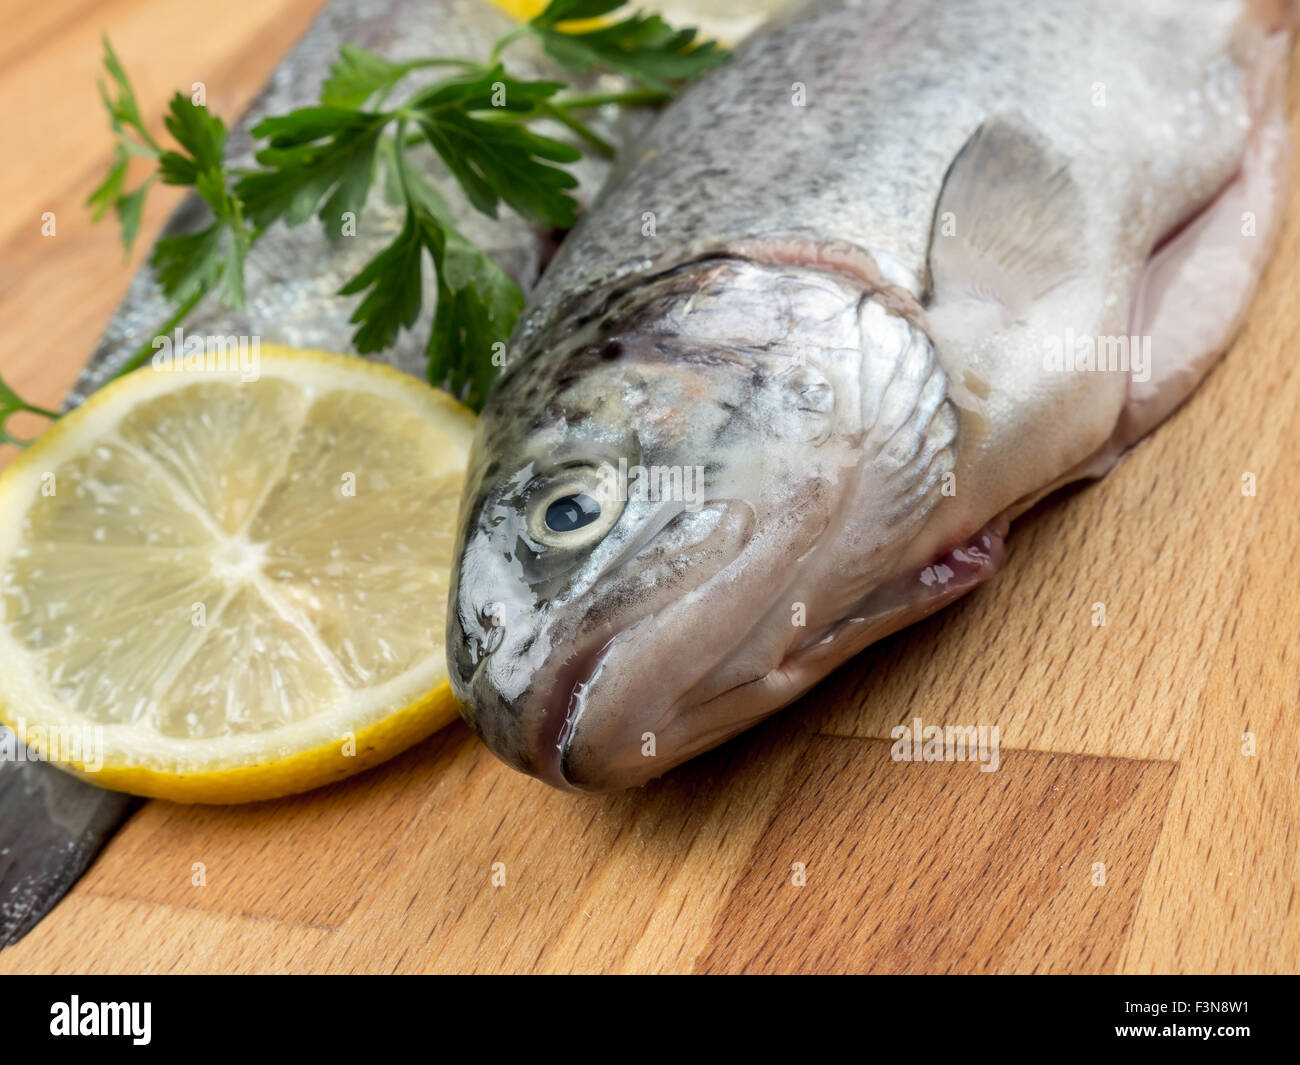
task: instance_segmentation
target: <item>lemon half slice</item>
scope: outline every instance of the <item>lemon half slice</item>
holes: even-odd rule
[[[457,711],[447,680],[443,641],[454,526],[475,417],[449,397],[402,373],[357,358],[262,346],[253,371],[175,369],[167,373],[148,366],[110,385],[48,430],[0,478],[0,718],[43,755],[103,786],[182,801],[238,802],[289,794],[352,774],[396,753],[455,718]]]

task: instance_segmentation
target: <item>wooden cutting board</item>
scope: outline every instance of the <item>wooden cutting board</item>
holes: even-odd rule
[[[372,773],[305,797],[242,808],[189,808],[152,801],[133,818],[67,899],[24,941],[0,955],[0,972],[520,971],[1295,971],[1300,968],[1300,592],[1292,562],[1300,551],[1299,197],[1294,196],[1287,227],[1246,331],[1193,400],[1108,477],[1017,523],[1005,573],[956,607],[871,649],[776,719],[641,791],[598,799],[560,794],[501,766],[459,725]],[[124,267],[114,227],[92,228],[81,205],[109,158],[110,144],[94,94],[101,31],[108,31],[137,81],[145,114],[159,114],[170,91],[203,79],[218,113],[238,114],[317,9],[321,0],[0,0],[0,140],[6,147],[0,194],[0,370],[24,395],[54,406],[71,383],[175,198],[159,192],[146,216],[140,252]],[[919,715],[927,722],[999,726],[1001,767],[891,761],[889,730]],[[56,211],[57,237],[41,237],[40,213]],[[1300,77],[1292,76],[1292,112],[1300,121]]]

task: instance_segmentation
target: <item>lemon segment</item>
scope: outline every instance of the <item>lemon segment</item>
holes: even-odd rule
[[[443,642],[454,527],[475,416],[449,397],[395,370],[350,357],[262,346],[254,376],[218,369],[138,370],[102,390],[47,431],[0,478],[0,718],[42,755],[102,786],[183,801],[238,802],[284,795],[349,775],[390,756],[453,720],[458,711],[447,680]]]

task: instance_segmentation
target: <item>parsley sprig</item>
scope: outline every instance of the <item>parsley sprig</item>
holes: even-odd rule
[[[606,16],[625,6],[625,0],[555,0],[525,28],[536,36],[551,59],[567,70],[582,73],[605,69],[621,73],[653,90],[671,95],[676,85],[725,60],[726,55],[715,42],[696,43],[695,29],[675,30],[657,15],[634,14],[614,23],[579,33],[564,32],[561,25],[565,21]]]
[[[579,116],[601,105],[658,103],[669,98],[682,83],[728,58],[714,42],[697,43],[694,30],[675,30],[658,16],[618,15],[626,0],[552,0],[543,13],[500,38],[486,61],[438,57],[395,63],[353,45],[343,46],[315,105],[262,121],[250,132],[265,144],[256,155],[257,169],[235,170],[224,165],[227,127],[204,106],[179,93],[173,97],[164,123],[176,146],[165,150],[148,132],[126,73],[106,39],[104,64],[110,80],[100,88],[117,141],[113,165],[88,202],[97,218],[114,209],[128,252],[138,233],[145,197],[154,182],[193,187],[207,205],[212,220],[195,233],[161,239],[151,257],[160,286],[176,308],[157,333],[170,332],[208,292],[232,307],[244,306],[244,265],[249,248],[277,221],[291,227],[316,219],[333,241],[360,222],[373,185],[381,178],[390,197],[406,208],[402,231],[339,290],[339,296],[358,295],[353,343],[359,354],[381,351],[417,322],[423,302],[422,265],[427,254],[436,275],[436,310],[427,346],[429,379],[477,407],[485,397],[497,367],[493,349],[506,340],[523,304],[521,291],[490,256],[461,233],[443,197],[417,164],[421,153],[437,155],[474,208],[496,219],[502,206],[541,226],[565,229],[574,223],[576,178],[566,167],[582,155],[578,149],[532,128],[538,121],[553,120],[575,135],[587,150],[611,156],[614,149]],[[507,71],[503,55],[515,41],[532,37],[560,68],[576,73],[604,71],[622,75],[632,84],[624,91],[565,94],[562,81],[521,79]],[[409,74],[444,67],[447,75],[389,103]],[[149,158],[157,168],[128,191],[128,166],[134,155]],[[127,362],[124,372],[149,358],[153,336]],[[598,18],[597,27],[574,29],[568,22]]]

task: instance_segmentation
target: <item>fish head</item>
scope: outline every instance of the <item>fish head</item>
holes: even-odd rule
[[[449,605],[448,650],[451,679],[467,721],[504,762],[557,786],[596,792],[640,784],[743,730],[797,696],[811,682],[804,671],[789,669],[788,655],[809,633],[800,629],[797,581],[820,538],[842,518],[854,483],[855,451],[836,430],[835,389],[826,371],[775,346],[772,333],[813,327],[824,352],[842,314],[858,330],[858,294],[823,285],[792,315],[791,295],[743,263],[700,266],[639,290],[598,317],[509,368],[486,404],[471,458]]]

